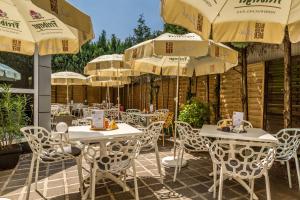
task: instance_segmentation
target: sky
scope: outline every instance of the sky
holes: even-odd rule
[[[128,36],[133,34],[133,30],[137,24],[137,20],[140,14],[144,15],[147,24],[152,30],[162,30],[163,24],[160,15],[160,0],[68,0],[71,4],[75,6],[90,16],[91,16],[96,37],[97,39],[99,35],[104,29],[108,35],[115,34],[118,38],[124,39]]]

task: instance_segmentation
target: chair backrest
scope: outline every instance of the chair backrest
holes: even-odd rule
[[[201,136],[200,131],[202,129],[193,129],[189,124],[184,122],[176,121],[175,124],[177,132],[179,136],[179,138],[183,143],[185,148],[189,151],[193,151],[197,152],[202,151],[208,151],[208,147],[210,146],[211,142],[207,137],[203,136]]]
[[[74,155],[73,157],[70,153],[65,152],[66,148],[63,147],[69,147],[68,144],[63,142],[63,140],[59,140],[58,138],[54,138],[52,137],[50,132],[48,132],[45,128],[41,127],[38,127],[30,126],[28,127],[24,127],[19,130],[24,134],[24,135],[27,140],[32,151],[41,161],[47,163],[56,162],[69,159],[74,159]]]
[[[118,173],[127,169],[131,167],[132,162],[137,156],[139,152],[140,148],[140,143],[137,137],[131,137],[129,138],[124,138],[109,140],[107,141],[106,150],[106,154],[101,153],[101,150],[97,144],[92,145],[88,145],[86,149],[85,147],[83,153],[85,159],[87,163],[96,165],[100,171],[103,171],[111,173]]]
[[[68,125],[64,122],[59,122],[56,126],[56,131],[62,133],[66,133],[68,130]]]
[[[288,129],[283,129],[274,135],[278,140],[279,142],[276,151],[276,160],[288,160],[293,157],[299,146],[300,142],[300,129],[290,128],[286,128]]]
[[[119,115],[118,109],[106,109],[105,112],[105,117],[106,117],[112,120],[113,118],[114,120],[118,118],[118,113]]]
[[[163,113],[167,114],[169,111],[169,109],[159,109],[154,112],[156,113]]]
[[[174,117],[174,113],[172,112],[168,112],[168,113],[164,121],[165,121],[164,128],[169,128],[173,123]]]
[[[143,132],[143,134],[139,137],[141,144],[141,148],[145,150],[149,149],[149,150],[153,148],[157,143],[159,137],[162,131],[164,122],[162,121],[158,121],[160,122],[154,122],[150,124],[147,128],[141,128],[140,130],[144,131]]]
[[[68,126],[72,126],[72,122],[75,118],[74,116],[70,115],[62,115],[58,116],[54,116],[53,121],[56,123],[63,122],[67,124]]]
[[[120,114],[122,122],[127,123],[129,123],[129,120],[128,122],[129,118],[128,113],[124,112],[120,112]]]
[[[253,142],[245,141],[223,140],[215,140],[211,145],[209,151],[213,162],[218,165],[222,167],[222,172],[232,177],[238,177],[242,179],[252,179],[257,178],[263,175],[265,171],[272,166],[275,156],[275,152],[276,144],[272,143]]]
[[[139,113],[142,112],[138,109],[127,109],[126,112],[129,113]]]
[[[83,118],[91,117],[91,112],[89,108],[82,108],[83,116]]]

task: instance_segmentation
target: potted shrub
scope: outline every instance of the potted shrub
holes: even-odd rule
[[[196,99],[192,99],[192,100],[187,103],[188,104],[183,105],[179,115],[179,121],[182,121],[188,123],[194,128],[200,128],[204,125],[203,124],[209,121],[210,113],[209,105],[200,101]]]
[[[15,167],[18,162],[20,154],[22,153],[21,145],[17,142],[22,136],[21,131],[20,133],[20,128],[27,125],[28,119],[25,113],[26,103],[27,105],[27,99],[25,95],[15,95],[10,92],[10,86],[5,84],[0,85],[2,91],[0,99],[0,159],[1,161],[5,160],[5,162],[0,162],[0,169],[4,170],[7,169],[11,169]]]

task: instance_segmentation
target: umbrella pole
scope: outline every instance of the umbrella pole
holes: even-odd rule
[[[162,100],[162,110],[164,107],[164,94],[163,83],[163,79],[162,70],[161,73],[161,86]],[[158,110],[158,105],[156,105],[156,106]]]
[[[119,88],[120,90],[119,85],[119,80],[118,82],[118,102],[117,100],[118,104],[118,119],[119,121],[120,109],[120,92]],[[119,71],[117,67],[117,75],[119,78]]]
[[[69,105],[69,88],[68,79],[67,82],[67,105]]]
[[[132,80],[132,84],[131,91],[132,89],[131,94],[131,108],[133,108],[133,93],[134,89],[133,91],[134,84]]]
[[[34,95],[33,114],[34,126],[38,126],[39,124],[39,90],[39,68],[38,64],[39,60],[38,49],[37,45],[35,45],[34,62]]]
[[[180,61],[180,57],[178,57],[177,73],[176,86],[176,91],[175,106],[175,121],[177,121],[178,117],[178,106],[179,98],[178,100],[179,96],[179,73]],[[177,128],[175,124],[175,129],[173,134],[174,140],[174,160],[176,156],[176,138]]]

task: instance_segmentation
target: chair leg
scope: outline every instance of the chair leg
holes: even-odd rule
[[[290,166],[289,161],[286,161],[287,171],[288,176],[289,188],[292,188],[292,183],[291,179]]]
[[[156,142],[155,148],[156,158],[158,170],[159,173],[161,178],[162,178],[161,162],[160,159],[158,147]]]
[[[298,180],[298,185],[300,191],[300,175],[299,162],[297,154],[297,153],[296,151],[294,155],[296,167]]]
[[[36,166],[35,181],[35,190],[38,190],[38,186],[37,188],[38,183],[39,169],[39,163],[40,165],[39,159],[36,159]]]
[[[181,156],[180,157],[178,156],[178,158],[176,158],[180,160],[180,165],[179,165],[179,172],[181,172],[182,164],[183,164],[183,155],[184,155],[184,152],[185,152],[183,148],[181,153]],[[180,154],[179,155],[180,155]]]
[[[178,169],[180,162],[179,164],[179,159],[177,159],[175,170],[173,180],[174,183],[176,181],[177,173],[178,173]],[[181,149],[180,147],[178,150],[178,154],[177,158],[181,157],[180,156],[179,157]]]
[[[91,191],[91,200],[95,200],[95,193],[96,179],[96,167],[94,166],[92,167],[91,178],[90,176],[91,180],[91,185],[90,183]]]
[[[216,189],[217,175],[217,166],[214,162],[213,164],[213,181],[214,179],[213,184],[214,184],[213,187],[214,187],[213,192],[213,198],[216,198]]]
[[[165,146],[165,135],[164,128],[162,128],[162,135],[163,147]]]
[[[253,199],[254,194],[253,196],[254,193],[254,179],[250,180],[249,180],[251,192],[250,195],[250,200],[254,200]]]
[[[223,177],[224,179],[223,170],[221,166],[220,173],[219,188],[218,200],[222,200],[222,196],[223,186]]]
[[[133,172],[134,180],[135,194],[135,199],[138,200],[139,200],[138,186],[136,174],[135,160],[133,160],[132,163]]]
[[[78,172],[79,180],[80,192],[82,198],[84,195],[83,186],[83,182],[82,167],[82,156],[78,156],[80,157],[76,158]]]
[[[36,159],[36,156],[33,154],[31,162],[31,165],[28,178],[27,185],[27,189],[26,200],[29,200],[30,192],[30,191],[32,180],[33,171]]]
[[[266,188],[267,200],[271,200],[270,184],[269,180],[268,171],[264,174],[265,178]]]

